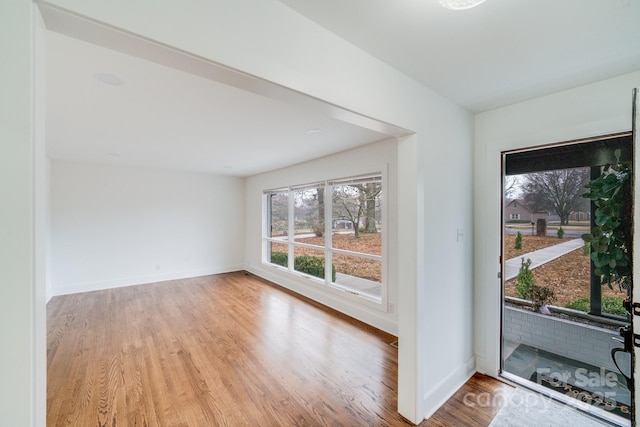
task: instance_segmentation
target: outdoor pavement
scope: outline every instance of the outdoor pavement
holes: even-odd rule
[[[357,277],[340,273],[336,273],[336,284],[340,285],[358,292],[359,294],[368,296],[372,298],[381,298],[381,285],[380,283]]]
[[[505,265],[504,280],[507,281],[517,276],[521,265],[521,259],[531,259],[531,266],[529,267],[531,270],[583,246],[585,242],[580,238],[578,239],[574,239],[552,246],[527,253],[505,261]]]

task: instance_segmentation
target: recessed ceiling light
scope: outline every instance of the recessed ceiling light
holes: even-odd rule
[[[317,135],[323,132],[319,129],[310,129],[306,132],[310,135]]]
[[[119,85],[123,84],[123,80],[120,78],[116,76],[110,74],[102,73],[98,73],[94,75],[96,79],[106,84],[113,85]]]

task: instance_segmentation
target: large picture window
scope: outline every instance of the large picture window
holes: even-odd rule
[[[385,292],[383,275],[384,267],[383,252],[384,224],[383,181],[381,172],[370,175],[332,180],[274,190],[265,191],[266,209],[263,255],[264,262],[293,273],[312,279],[314,283],[327,286],[376,303],[382,303]]]

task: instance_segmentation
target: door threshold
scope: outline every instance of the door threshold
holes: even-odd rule
[[[608,423],[613,426],[626,427],[631,427],[631,421],[606,410],[555,391],[536,383],[505,371],[501,371],[498,377],[513,385],[541,395],[563,404],[570,406],[583,413],[596,418],[601,421]]]

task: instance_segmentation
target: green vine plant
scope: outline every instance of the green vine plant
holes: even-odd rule
[[[582,196],[588,198],[595,204],[595,225],[589,234],[585,234],[581,237],[591,248],[591,256],[595,269],[595,274],[599,275],[602,286],[606,283],[611,290],[615,284],[621,290],[630,288],[632,277],[631,246],[631,208],[625,204],[630,202],[631,168],[629,163],[620,163],[620,149],[615,150],[616,164],[605,165],[600,176],[592,180],[586,187],[590,190]]]

